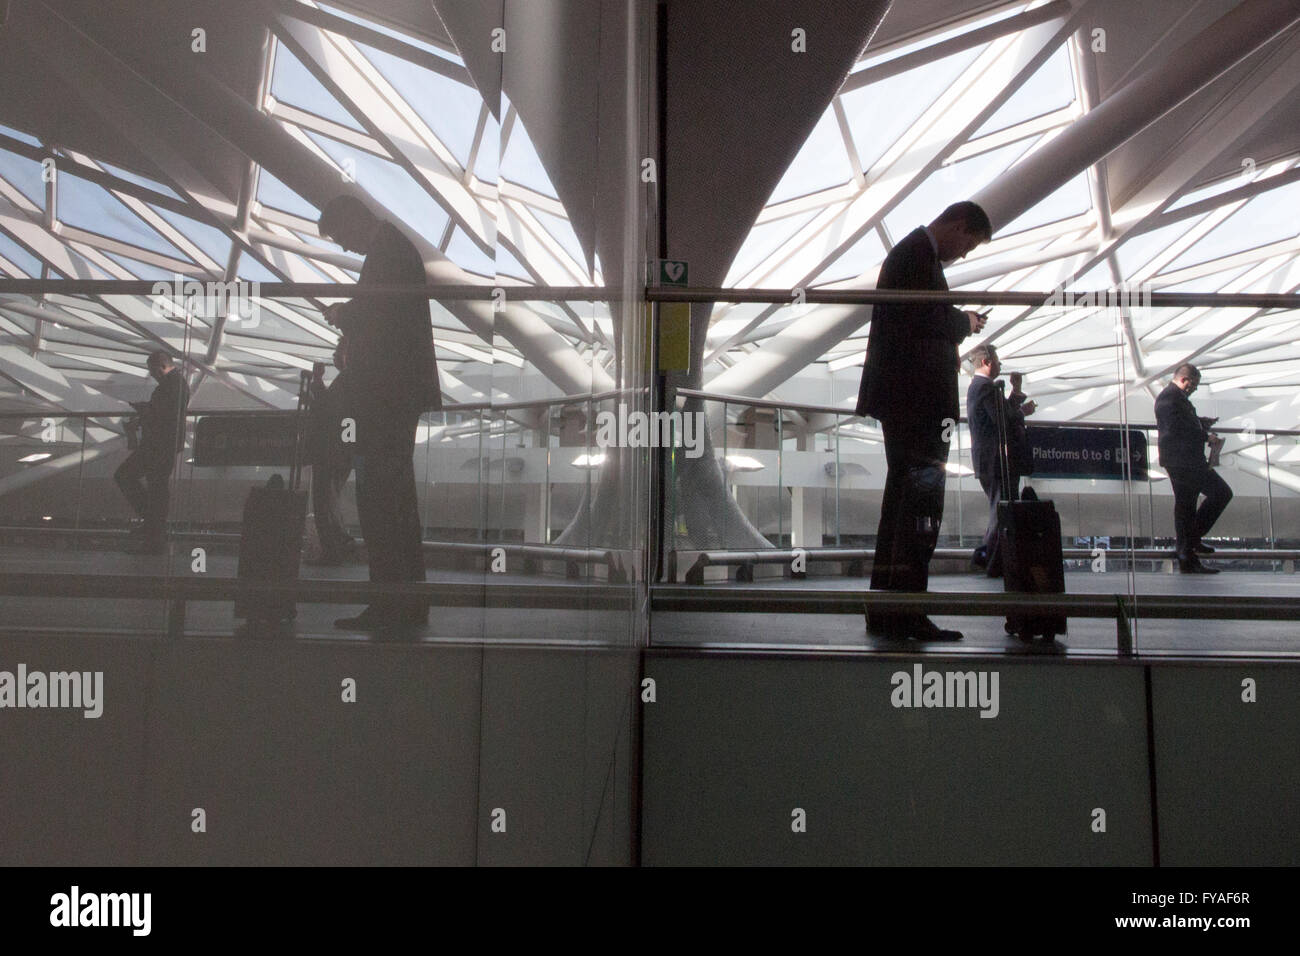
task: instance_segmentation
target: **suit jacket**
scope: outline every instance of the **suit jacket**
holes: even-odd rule
[[[1024,395],[1020,393],[1014,397],[1001,397],[996,382],[988,377],[976,375],[973,379],[967,391],[967,415],[971,437],[972,467],[983,484],[994,484],[998,482],[1001,469],[996,413],[999,399],[1003,402],[1008,438],[1010,464],[1014,475],[1025,475],[1032,471],[1023,409]]]
[[[969,320],[963,312],[946,304],[900,303],[873,306],[866,359],[855,413],[893,422],[923,424],[949,418],[958,419],[959,406],[957,345],[970,333]],[[940,262],[923,228],[917,228],[896,244],[883,262],[876,287],[880,289],[906,289],[944,291],[948,289]]]
[[[180,368],[175,368],[164,376],[154,390],[147,404],[139,407],[142,433],[140,447],[143,454],[152,460],[169,463],[183,447],[185,431],[185,420],[190,396],[187,382]]]
[[[1175,384],[1171,383],[1160,393],[1155,403],[1155,412],[1158,429],[1158,442],[1159,462],[1163,468],[1193,468],[1198,469],[1207,467],[1205,452],[1207,432],[1187,394]]]
[[[434,410],[442,407],[428,302],[423,295],[353,300],[340,308],[337,323],[349,342],[348,368],[353,396],[358,408],[377,409],[386,412],[401,409]],[[422,284],[427,280],[422,258],[412,243],[389,222],[382,222],[374,246],[367,253],[358,282],[362,286],[393,284]]]

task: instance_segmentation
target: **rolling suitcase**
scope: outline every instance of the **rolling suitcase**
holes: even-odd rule
[[[1046,500],[1017,500],[1016,490],[1011,486],[1010,457],[1004,405],[1003,384],[999,381],[997,415],[999,453],[1001,461],[1001,499],[998,504],[998,536],[997,547],[1002,566],[1005,591],[1009,593],[1064,594],[1064,572],[1060,520],[1053,503]],[[1026,642],[1040,635],[1050,641],[1057,635],[1066,633],[1066,617],[1060,613],[1009,614],[1005,626],[1006,631]]]
[[[297,415],[297,426],[288,484],[280,474],[272,475],[265,486],[251,489],[244,507],[238,558],[237,576],[240,582],[291,585],[299,576],[306,511],[306,493],[300,490],[302,444],[304,424],[309,405],[308,372],[301,376]],[[235,615],[257,624],[275,626],[291,621],[296,615],[296,602],[290,594],[254,592],[241,588],[236,594]]]

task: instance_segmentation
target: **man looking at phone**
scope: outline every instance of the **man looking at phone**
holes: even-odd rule
[[[987,316],[939,303],[906,303],[874,305],[856,414],[878,418],[882,427],[887,465],[871,580],[872,590],[925,591],[928,587],[928,566],[937,542],[942,515],[949,442],[958,417],[959,342],[984,328]],[[947,291],[942,263],[958,260],[991,237],[991,225],[983,208],[967,200],[950,205],[930,225],[916,228],[894,246],[882,265],[876,289]],[[940,629],[923,614],[872,612],[867,615],[867,630],[871,635],[891,639],[960,640],[961,632]]]
[[[1206,459],[1205,446],[1220,447],[1223,440],[1208,431],[1218,419],[1198,417],[1189,397],[1199,386],[1202,375],[1192,364],[1184,364],[1176,370],[1173,381],[1161,392],[1155,403],[1160,464],[1168,473],[1174,495],[1174,518],[1176,537],[1176,552],[1181,573],[1218,574],[1218,569],[1208,567],[1201,563],[1199,555],[1214,551],[1201,540],[1217,520],[1233,496],[1231,489]],[[1206,497],[1198,509],[1197,502],[1202,493]]]

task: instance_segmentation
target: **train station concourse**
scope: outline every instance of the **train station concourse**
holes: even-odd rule
[[[0,767],[0,863],[8,866],[451,865],[1279,866],[1300,861],[1300,21],[1295,0],[745,0],[0,0]],[[1052,515],[1027,545],[1015,514]],[[996,437],[987,408],[1014,417]]]

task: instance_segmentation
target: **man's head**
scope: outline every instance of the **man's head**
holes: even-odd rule
[[[150,375],[157,381],[161,381],[163,377],[175,367],[168,353],[162,350],[155,350],[148,355],[146,362],[146,367]]]
[[[320,235],[329,237],[345,250],[366,253],[379,221],[365,204],[354,196],[344,194],[331,199],[322,209],[318,224]]]
[[[1174,377],[1174,383],[1188,395],[1192,394],[1199,385],[1201,377],[1199,370],[1193,365],[1189,363],[1185,363],[1176,370]]]
[[[964,257],[977,246],[991,239],[991,224],[987,215],[979,205],[970,201],[961,201],[948,206],[929,226],[938,248],[938,258],[943,262],[955,261]]]
[[[975,373],[987,376],[995,379],[1001,370],[1000,362],[995,348],[989,344],[981,344],[972,349],[971,360]]]

